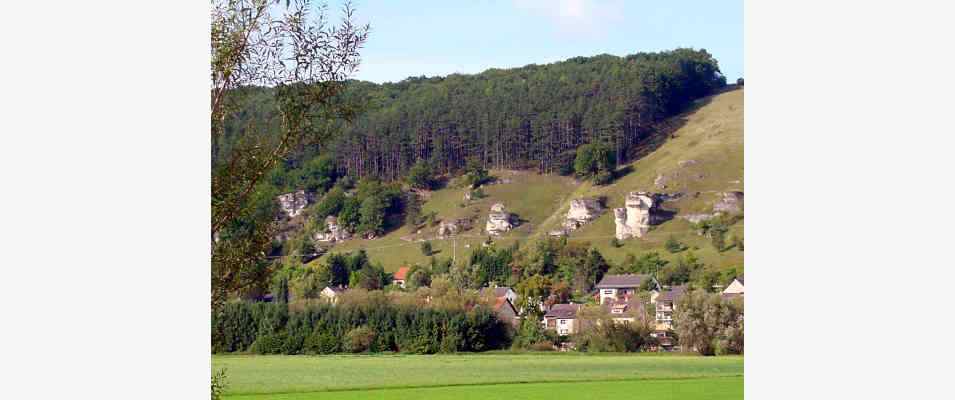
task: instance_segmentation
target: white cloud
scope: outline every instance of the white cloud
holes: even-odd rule
[[[564,33],[593,35],[598,36],[604,33],[608,27],[623,20],[623,8],[624,4],[622,0],[514,0],[514,5],[519,9],[550,18],[557,26],[560,31]]]

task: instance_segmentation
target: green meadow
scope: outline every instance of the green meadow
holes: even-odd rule
[[[226,398],[233,399],[417,399],[423,398],[446,399],[592,399],[619,396],[635,399],[742,399],[743,381],[743,360],[742,356],[706,357],[665,354],[566,354],[478,354],[456,355],[258,356],[231,355],[213,357],[213,367],[227,369]]]

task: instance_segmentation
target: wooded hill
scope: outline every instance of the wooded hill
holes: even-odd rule
[[[694,100],[713,93],[726,84],[715,59],[705,50],[678,49],[657,53],[639,53],[622,57],[607,55],[580,57],[545,65],[530,65],[513,69],[491,69],[479,74],[428,78],[409,78],[397,83],[376,84],[362,81],[353,81],[340,99],[361,111],[352,123],[337,121],[329,128],[338,130],[324,149],[310,146],[295,154],[283,165],[286,171],[297,170],[321,153],[333,155],[337,174],[359,177],[372,175],[387,180],[398,180],[419,160],[428,161],[437,173],[454,172],[464,167],[470,159],[477,159],[485,168],[534,169],[541,173],[571,172],[576,149],[582,144],[600,142],[612,147],[619,162],[624,163],[633,159],[633,149],[649,135],[654,124],[681,111]],[[228,117],[224,138],[213,147],[213,164],[217,163],[247,137],[271,131],[268,127],[277,124],[270,88],[247,88],[235,95],[249,96],[244,107]]]

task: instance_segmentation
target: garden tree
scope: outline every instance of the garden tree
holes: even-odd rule
[[[656,276],[660,284],[665,285],[680,285],[685,283],[704,272],[705,266],[691,250],[684,255],[677,258],[675,262],[662,268]]]
[[[609,271],[613,274],[650,274],[654,275],[670,262],[661,258],[658,252],[653,251],[642,254],[639,258],[635,258],[629,255],[621,264],[613,266]]]
[[[350,271],[348,258],[344,255],[340,253],[334,253],[329,256],[324,264],[317,271],[319,281],[325,282],[327,286],[343,286],[348,284]]]
[[[451,268],[452,261],[451,257],[440,260],[435,257],[430,257],[430,264],[431,270],[433,274],[447,274]]]
[[[358,27],[352,23],[353,9],[346,3],[343,22],[336,26],[329,26],[323,10],[313,19],[307,1],[286,0],[284,13],[273,12],[272,6],[282,7],[271,0],[213,0],[211,10],[211,88],[210,92],[212,159],[210,239],[212,243],[212,288],[211,305],[214,313],[219,311],[229,296],[267,280],[268,272],[263,260],[270,249],[274,228],[270,217],[256,213],[254,198],[264,182],[263,177],[294,149],[307,142],[322,144],[334,127],[329,122],[354,119],[352,110],[337,98],[344,90],[347,78],[359,64],[359,51],[367,38],[368,26]],[[250,100],[243,89],[253,85],[268,86],[275,123],[262,125],[248,124],[249,131],[238,135],[225,129],[227,119],[234,120]]]
[[[722,226],[715,226],[709,230],[709,235],[711,239],[711,243],[718,252],[724,251],[726,247],[725,242],[725,236],[728,229]]]
[[[551,349],[557,340],[556,336],[553,331],[548,331],[543,328],[537,319],[524,318],[521,322],[512,342],[512,348],[517,349]]]
[[[434,182],[434,174],[432,169],[428,162],[424,160],[418,160],[409,170],[406,178],[408,183],[412,188],[429,190],[433,188]]]
[[[290,298],[289,293],[289,279],[287,275],[282,275],[277,279],[273,285],[272,292],[274,301],[282,303],[288,303]]]
[[[432,246],[430,241],[425,241],[423,242],[422,242],[420,247],[421,253],[425,256],[431,256],[433,251]]]
[[[514,289],[518,296],[515,306],[523,314],[525,314],[538,320],[543,316],[543,312],[540,310],[540,306],[547,298],[551,293],[552,281],[548,278],[541,275],[534,275],[519,282]]]
[[[726,341],[725,346],[742,351],[742,310],[741,303],[734,304],[731,300],[723,300],[719,294],[709,293],[702,290],[693,290],[687,292],[679,301],[674,311],[674,328],[680,343],[687,350],[694,350],[703,355],[714,355],[721,346],[720,341]],[[733,337],[725,336],[729,332]]]
[[[593,352],[637,352],[655,341],[651,336],[653,329],[649,318],[638,316],[633,323],[616,323],[605,309],[598,305],[582,306],[578,313],[581,329],[576,338],[577,348],[582,351]]]
[[[415,289],[423,287],[427,287],[431,284],[432,274],[430,270],[426,268],[414,265],[409,270],[406,284],[406,288],[411,289]]]

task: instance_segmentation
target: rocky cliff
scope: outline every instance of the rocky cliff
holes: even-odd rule
[[[658,201],[654,195],[647,192],[631,192],[626,196],[624,208],[614,208],[614,213],[616,228],[615,236],[619,240],[623,240],[635,237],[643,237],[648,231],[650,227],[657,219],[655,214],[658,210]]]

